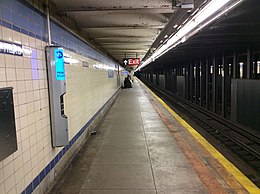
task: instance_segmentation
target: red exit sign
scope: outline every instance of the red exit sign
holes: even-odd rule
[[[128,59],[123,59],[124,66],[125,65],[134,66],[135,65],[139,65],[140,63],[140,58],[126,58]]]
[[[128,65],[139,65],[140,63],[140,58],[132,58],[128,59]]]

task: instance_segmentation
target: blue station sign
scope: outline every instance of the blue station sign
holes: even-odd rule
[[[65,75],[64,60],[64,56],[63,49],[57,48],[59,49],[54,49],[54,57],[56,69],[56,80],[65,80]]]

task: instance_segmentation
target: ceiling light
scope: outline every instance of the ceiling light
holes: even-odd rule
[[[187,38],[185,35],[181,40],[181,44],[182,43],[186,42]]]
[[[225,13],[229,11],[240,3],[244,1],[245,0],[211,0],[210,2],[199,11],[189,20],[185,20],[181,28],[179,28],[175,34],[169,38],[167,42],[155,51],[150,58],[149,58],[139,66],[136,70],[137,71],[139,70],[164,54],[181,43],[186,41],[187,39],[195,34],[200,30],[213,21],[221,16]],[[164,38],[168,38],[168,35],[165,35]],[[228,7],[223,7],[226,6]],[[213,18],[211,17],[214,16]]]

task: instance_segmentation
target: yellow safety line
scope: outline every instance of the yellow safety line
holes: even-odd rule
[[[238,169],[230,162],[216,149],[203,137],[192,127],[176,113],[160,98],[153,92],[144,84],[140,81],[142,85],[144,85],[150,92],[169,112],[172,116],[176,118],[176,119],[183,127],[187,129],[189,133],[191,133],[193,137],[199,141],[204,147],[207,150],[225,167],[228,172],[234,176],[237,180],[249,193],[256,194],[260,194],[260,189],[251,181]]]

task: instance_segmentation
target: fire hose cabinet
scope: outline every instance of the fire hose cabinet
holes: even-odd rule
[[[16,135],[15,116],[14,112],[13,93],[13,88],[11,87],[6,87],[4,88],[0,88],[0,161],[7,157],[13,153],[17,150],[17,139]]]

